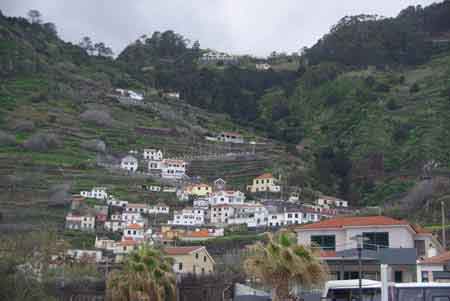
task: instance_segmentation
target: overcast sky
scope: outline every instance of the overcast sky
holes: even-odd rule
[[[192,41],[199,40],[203,48],[211,48],[232,53],[264,56],[275,50],[289,52],[297,51],[304,46],[311,46],[343,16],[359,14],[376,14],[390,17],[398,14],[400,10],[410,5],[428,5],[436,1],[432,0],[256,0],[80,0],[0,0],[0,8],[6,16],[25,16],[29,9],[36,9],[41,12],[45,21],[57,24],[59,34],[63,39],[76,42],[88,34],[95,42],[102,41],[113,48],[117,54],[128,44],[143,34],[150,34],[154,31],[174,30]]]

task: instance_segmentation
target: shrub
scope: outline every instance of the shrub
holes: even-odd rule
[[[416,83],[414,83],[410,88],[410,93],[412,94],[416,93],[420,91],[420,86]]]
[[[50,133],[37,133],[32,136],[23,143],[23,147],[28,150],[40,152],[44,152],[61,147],[62,144],[56,134]]]
[[[0,130],[0,146],[11,146],[16,145],[16,140],[14,136],[9,134],[5,132]]]
[[[80,117],[82,121],[91,123],[95,124],[99,126],[111,127],[114,121],[108,112],[104,111],[96,110],[88,110],[81,114]]]
[[[390,99],[387,104],[386,106],[388,110],[392,110],[391,111],[399,109],[401,106],[397,104],[397,103],[394,99]]]
[[[88,140],[81,143],[80,146],[85,149],[97,152],[102,152],[103,154],[106,150],[106,145],[104,141],[97,139],[91,139],[93,140]]]

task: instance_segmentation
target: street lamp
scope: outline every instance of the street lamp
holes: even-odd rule
[[[358,259],[359,271],[358,279],[359,277],[359,296],[358,300],[360,301],[364,300],[362,298],[362,252],[364,244],[364,242],[368,240],[368,238],[360,234],[353,237],[350,239],[357,242]]]

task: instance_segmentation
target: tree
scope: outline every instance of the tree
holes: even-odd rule
[[[79,44],[79,46],[83,49],[90,55],[92,55],[93,54],[95,49],[93,45],[93,43],[90,37],[87,36],[83,37],[83,38]]]
[[[136,300],[169,301],[176,300],[176,279],[172,270],[173,260],[163,255],[161,251],[150,247],[148,245],[144,245],[128,256],[121,271],[113,271],[109,276],[107,282],[107,300],[116,301],[132,301]]]
[[[292,233],[285,231],[281,231],[274,236],[269,233],[269,240],[267,244],[257,243],[254,247],[254,253],[245,260],[244,267],[248,274],[260,280],[265,284],[272,287],[272,300],[284,300],[290,295],[290,289],[294,286],[311,287],[323,284],[328,274],[327,268],[310,248],[295,243],[295,237]]]
[[[43,24],[43,28],[52,35],[56,37],[57,37],[57,28],[55,24],[50,22]]]
[[[38,24],[42,23],[42,18],[41,20],[42,15],[41,14],[38,10],[32,9],[33,10],[29,10],[28,14],[27,14],[29,18],[30,23],[34,24]]]

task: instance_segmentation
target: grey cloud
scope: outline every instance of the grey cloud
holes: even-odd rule
[[[191,40],[200,40],[202,46],[235,53],[247,53],[257,55],[268,55],[272,50],[289,52],[297,51],[304,46],[311,46],[343,16],[363,13],[395,16],[402,9],[410,5],[430,5],[434,0],[380,0],[376,1],[346,0],[337,1],[323,0],[306,1],[306,0],[169,0],[162,1],[146,0],[113,1],[101,0],[79,0],[75,1],[47,0],[1,0],[0,8],[6,15],[25,16],[28,9],[37,9],[41,11],[45,20],[56,23],[61,37],[69,41],[78,42],[85,34],[97,41],[102,41],[112,46],[116,53],[121,51],[125,46],[143,34],[149,34],[156,30],[161,31],[171,29]]]

